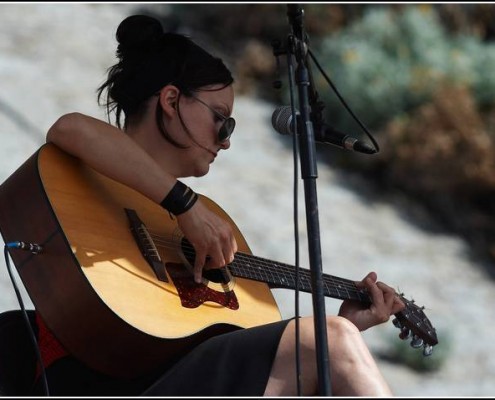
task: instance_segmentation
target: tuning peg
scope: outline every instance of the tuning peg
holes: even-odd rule
[[[431,345],[427,344],[424,345],[423,354],[425,356],[430,356],[433,352],[433,347]]]
[[[411,341],[410,345],[414,348],[418,348],[422,346],[423,346],[423,339],[422,339],[416,335],[414,335],[412,340]]]
[[[400,331],[399,337],[400,339],[404,340],[408,339],[411,335],[410,329],[404,326],[404,327],[401,328],[401,333]]]
[[[402,325],[400,321],[396,318],[395,317],[392,321],[393,325],[397,328],[402,329]]]

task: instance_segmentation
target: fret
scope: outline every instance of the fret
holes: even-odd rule
[[[295,289],[296,285],[296,272],[295,267],[282,263],[243,253],[238,253],[234,262],[230,264],[231,271],[236,276],[258,280],[270,284],[275,287],[284,288]],[[343,280],[339,282],[336,277],[324,274],[324,294],[327,296],[342,299],[359,299],[358,297],[350,295],[349,288],[355,290],[355,286],[353,282]],[[311,293],[312,289],[311,271],[300,267],[298,277],[298,284],[300,290]]]
[[[237,253],[236,259],[228,266],[235,277],[236,276],[264,282],[276,288],[296,289],[296,270],[293,266],[244,253]],[[323,274],[323,287],[325,296],[343,300],[356,300],[365,303],[371,303],[369,295],[364,291],[359,289],[353,281],[326,274]],[[300,290],[305,292],[312,293],[313,286],[311,276],[311,271],[300,267],[298,284]]]

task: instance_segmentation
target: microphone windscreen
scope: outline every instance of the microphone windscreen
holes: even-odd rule
[[[292,134],[293,132],[292,115],[292,111],[290,106],[280,106],[273,112],[272,117],[272,125],[275,130],[281,134],[287,135],[288,134]]]

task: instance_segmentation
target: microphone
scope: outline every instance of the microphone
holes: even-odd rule
[[[343,149],[350,150],[367,154],[373,154],[378,151],[367,144],[337,130],[325,124],[315,127],[314,133],[315,135],[315,141],[322,143],[334,145]],[[294,125],[292,119],[292,112],[290,106],[280,106],[272,113],[272,126],[277,132],[283,135],[292,135],[294,132]],[[301,130],[300,113],[296,111],[297,124],[299,132]]]

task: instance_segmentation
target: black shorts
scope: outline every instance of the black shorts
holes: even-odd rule
[[[284,320],[252,328],[238,330],[210,338],[198,346],[171,366],[148,376],[132,380],[112,377],[102,374],[87,367],[72,357],[66,357],[56,361],[46,370],[50,396],[218,396],[262,396],[265,390],[274,358],[283,331],[289,321]],[[39,380],[35,386],[34,395],[43,395],[43,386]]]

